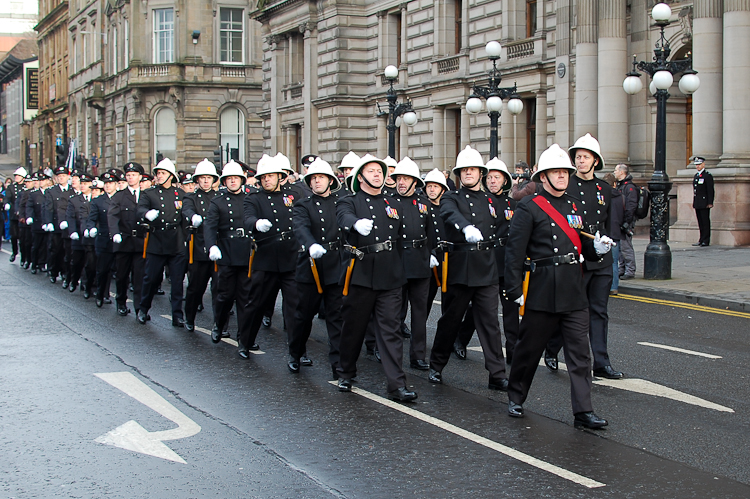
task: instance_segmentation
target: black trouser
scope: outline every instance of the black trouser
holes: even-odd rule
[[[492,384],[506,377],[506,367],[501,346],[502,340],[498,318],[498,299],[499,285],[495,284],[489,286],[473,287],[456,284],[449,284],[447,290],[443,295],[442,299],[445,311],[439,320],[430,358],[430,367],[441,372],[447,364],[453,349],[460,325],[470,302],[473,302],[473,317],[485,358],[485,367],[489,372],[489,379]]]
[[[608,353],[608,300],[613,278],[613,268],[609,264],[606,268],[584,271],[584,285],[589,303],[589,333],[591,349],[593,356],[593,368],[598,369],[611,365]],[[563,345],[562,335],[558,332],[551,337],[546,350],[556,357]]]
[[[194,263],[189,265],[189,277],[185,301],[185,319],[187,323],[194,324],[197,310],[203,299],[209,280],[211,280],[211,294],[212,310],[215,317],[216,315],[217,274],[214,270],[214,262],[210,261],[199,261],[195,260]]]
[[[46,233],[43,231],[32,231],[32,240],[30,260],[32,269],[38,269],[46,261],[45,257],[46,251]]]
[[[97,287],[96,298],[102,300],[107,296],[108,299],[113,265],[115,257],[114,253],[108,252],[102,252],[97,254],[96,267],[96,279]]]
[[[52,232],[49,237],[50,241],[49,245],[48,268],[51,277],[65,276],[67,274],[66,270],[66,257],[62,234],[59,232]]]
[[[214,321],[220,332],[225,330],[232,306],[236,304],[238,325],[238,339],[243,335],[248,336],[250,329],[250,323],[251,319],[247,305],[250,299],[251,279],[247,277],[247,266],[236,266],[218,265],[217,282],[214,304]],[[211,266],[213,271],[213,262],[209,262]]]
[[[12,255],[17,255],[19,248],[18,244],[19,236],[19,224],[18,220],[10,220],[9,225],[10,238],[12,250]]]
[[[31,263],[32,245],[32,240],[33,240],[31,228],[24,224],[25,225],[20,225],[19,229],[20,250],[21,260],[22,263]]]
[[[142,294],[139,309],[148,312],[151,307],[153,298],[157,290],[163,279],[163,275],[165,266],[169,267],[171,283],[171,295],[172,319],[183,318],[182,304],[183,296],[183,282],[185,273],[186,261],[186,256],[184,252],[180,252],[174,255],[165,255],[147,254],[143,279]]]
[[[402,291],[401,287],[390,290],[377,291],[361,286],[351,285],[347,296],[343,298],[342,310],[341,310],[343,321],[340,345],[340,364],[338,372],[340,378],[350,379],[357,375],[356,365],[365,336],[368,322],[372,320],[377,323],[376,332],[376,340],[387,382],[387,390],[390,392],[406,386],[406,377],[402,369],[403,346],[403,338],[400,328],[400,320],[397,313],[401,305]]]
[[[319,310],[323,301],[325,309],[325,318],[329,341],[329,361],[333,369],[338,368],[340,356],[339,347],[343,321],[341,314],[343,286],[336,284],[329,285],[323,287],[323,294],[319,294],[315,284],[298,282],[298,303],[294,315],[294,326],[289,344],[289,355],[298,361],[302,355],[306,354],[306,344],[311,332],[313,318]]]
[[[698,223],[700,236],[698,242],[702,244],[710,244],[711,231],[710,212],[710,208],[705,208],[703,209],[695,209],[697,219]]]
[[[72,255],[70,281],[70,285],[77,285],[83,274],[84,268],[86,272],[85,279],[82,284],[89,293],[95,281],[96,271],[96,259],[93,247],[85,247],[80,249],[76,249],[72,251]]]
[[[133,301],[135,310],[138,310],[141,301],[143,277],[145,268],[145,261],[142,257],[142,252],[115,252],[116,299],[118,308],[125,308],[128,294],[131,272],[133,275]]]
[[[560,331],[565,348],[564,354],[571,385],[571,398],[573,414],[592,411],[591,396],[592,379],[588,340],[589,311],[586,309],[564,313],[551,313],[526,309],[520,328],[518,341],[515,347],[514,358],[509,378],[508,397],[512,401],[521,405],[525,402],[542,354],[549,339],[556,331]]]
[[[406,316],[406,298],[411,306],[411,332],[412,336],[410,342],[410,361],[425,360],[426,356],[426,323],[429,309],[428,300],[430,283],[430,279],[435,279],[431,278],[413,279],[408,279],[406,284],[403,288],[400,321],[404,323]]]
[[[269,290],[268,298],[264,306],[263,311],[263,316],[271,318],[274,314],[275,309],[275,305],[280,290],[280,286],[278,282],[273,285],[273,289]]]
[[[282,311],[287,330],[287,342],[291,342],[291,332],[294,328],[294,311],[297,306],[297,284],[294,278],[294,271],[280,273],[257,270],[253,270],[250,287],[250,296],[246,306],[250,315],[250,323],[248,331],[239,337],[240,348],[249,348],[255,343],[260,325],[271,294],[277,292],[277,285],[280,289],[282,294]]]
[[[428,306],[427,315],[429,317],[433,303],[437,295],[437,293],[440,288],[438,284],[433,275],[429,280],[429,286],[427,306]],[[436,267],[438,276],[442,276],[441,270],[441,266]],[[441,316],[444,309],[443,304],[441,297]]]

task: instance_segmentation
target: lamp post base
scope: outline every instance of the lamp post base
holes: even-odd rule
[[[644,279],[651,280],[666,280],[671,279],[671,273],[672,255],[669,246],[666,242],[651,242],[647,247],[644,256]]]

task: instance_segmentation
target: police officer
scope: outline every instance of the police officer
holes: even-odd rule
[[[239,337],[239,356],[244,359],[248,359],[248,348],[254,346],[263,315],[269,301],[274,295],[277,289],[281,290],[283,302],[282,307],[289,342],[294,326],[294,311],[297,305],[297,288],[294,278],[297,258],[298,246],[293,232],[292,215],[293,204],[301,199],[292,190],[281,189],[281,182],[286,174],[285,169],[289,163],[289,159],[280,154],[258,164],[256,176],[260,184],[261,192],[246,197],[244,203],[244,230],[254,235],[257,247],[252,266],[252,277],[248,310],[250,318],[250,328]]]
[[[340,187],[340,182],[333,173],[330,164],[318,157],[310,164],[303,180],[311,190],[312,196],[297,202],[293,207],[293,224],[295,237],[300,247],[295,278],[298,288],[298,305],[295,310],[294,324],[289,345],[288,369],[293,373],[299,373],[302,358],[306,353],[306,343],[310,335],[313,317],[317,314],[323,301],[325,309],[325,318],[329,342],[329,359],[334,379],[337,379],[337,369],[339,365],[339,347],[342,324],[341,311],[343,286],[338,282],[343,271],[341,233],[336,221],[336,192]]]
[[[5,205],[4,207],[9,220],[9,228],[12,252],[9,261],[14,262],[19,252],[19,237],[20,233],[19,226],[18,198],[24,187],[23,180],[28,173],[25,168],[19,167],[13,174],[13,181],[6,190]]]
[[[189,267],[189,280],[186,293],[185,308],[185,328],[189,331],[194,331],[195,318],[210,278],[211,286],[212,305],[215,301],[217,277],[213,263],[208,257],[202,224],[207,214],[211,201],[217,193],[212,188],[215,181],[219,179],[214,164],[205,157],[196,167],[192,177],[197,185],[197,189],[192,193],[186,195],[183,200],[182,214],[189,229],[188,259]]]
[[[27,223],[28,220],[26,212],[26,207],[30,194],[34,188],[34,175],[29,172],[24,179],[24,187],[20,192],[16,201],[16,209],[19,215],[19,246],[21,258],[20,263],[21,267],[25,269],[29,268],[31,260],[32,237],[31,228]]]
[[[696,155],[694,162],[697,171],[693,179],[693,188],[694,196],[692,205],[696,213],[699,229],[699,241],[691,245],[696,246],[705,247],[710,245],[711,228],[710,217],[710,210],[713,206],[715,192],[714,189],[714,181],[711,173],[704,169],[705,158]]]
[[[66,208],[66,220],[68,225],[67,230],[71,240],[71,268],[70,281],[68,289],[71,293],[76,290],[84,270],[86,271],[85,281],[81,286],[84,293],[84,298],[88,299],[95,279],[96,266],[93,251],[89,252],[89,247],[93,250],[93,241],[86,237],[86,223],[89,211],[89,207],[92,197],[92,190],[93,178],[87,174],[79,174],[81,192],[71,197]]]
[[[407,283],[401,257],[403,234],[399,212],[395,202],[382,193],[388,168],[383,161],[367,154],[361,160],[361,164],[353,171],[351,188],[354,194],[343,198],[337,203],[337,222],[348,241],[349,265],[343,278],[345,296],[342,307],[343,326],[340,347],[340,359],[338,389],[346,392],[351,391],[351,380],[356,374],[356,363],[363,343],[368,322],[373,321],[376,325],[376,338],[386,378],[389,397],[402,402],[416,400],[417,393],[408,389],[402,366],[403,342],[398,314],[401,304],[402,287]]]
[[[523,404],[527,397],[540,358],[551,335],[560,330],[565,344],[565,358],[570,377],[572,406],[575,426],[596,429],[607,425],[607,421],[598,417],[593,411],[591,401],[591,365],[588,340],[589,314],[581,256],[588,260],[599,261],[602,254],[609,252],[613,241],[606,236],[598,237],[593,241],[581,238],[580,231],[585,226],[584,207],[579,201],[566,193],[570,177],[576,170],[567,154],[555,143],[540,155],[538,170],[532,178],[543,185],[541,193],[530,195],[519,202],[513,218],[506,248],[505,273],[505,295],[525,309],[518,340],[515,348],[508,389],[508,412],[511,417],[523,417]],[[528,282],[527,295],[523,293],[524,277]],[[527,258],[531,260],[528,268],[523,264]]]
[[[184,318],[182,309],[183,285],[186,263],[184,238],[181,213],[182,203],[180,192],[176,186],[177,176],[173,162],[169,158],[165,158],[154,167],[155,186],[142,192],[138,204],[137,217],[147,220],[150,227],[149,231],[141,300],[136,320],[141,324],[145,324],[148,319],[148,312],[163,276],[164,267],[169,266],[171,289],[172,327],[184,327]]]
[[[443,293],[444,312],[438,322],[430,359],[429,382],[442,384],[442,372],[450,357],[459,327],[471,301],[473,304],[473,317],[485,358],[485,366],[489,373],[488,389],[507,390],[506,368],[501,346],[501,334],[498,320],[499,274],[494,250],[498,243],[499,206],[495,206],[489,194],[481,190],[482,176],[487,170],[478,151],[468,146],[458,155],[453,172],[460,175],[461,189],[446,193],[442,198],[440,210],[445,224],[448,258],[447,290]]]
[[[236,304],[238,323],[238,338],[250,336],[250,317],[248,305],[250,298],[251,278],[248,274],[248,266],[252,242],[243,225],[244,202],[246,195],[243,188],[245,184],[245,172],[239,164],[231,160],[224,166],[220,180],[227,187],[211,199],[203,225],[203,233],[210,261],[217,263],[218,273],[214,309],[214,326],[211,337],[214,343],[221,341],[222,333],[226,328],[232,306]],[[249,349],[258,351],[258,345],[250,344]]]
[[[62,276],[63,281],[67,281],[67,277],[69,273],[70,240],[67,228],[67,222],[65,216],[69,200],[74,194],[73,189],[68,185],[70,177],[66,166],[61,166],[54,169],[55,179],[55,186],[47,190],[45,194],[46,203],[44,213],[44,223],[51,227],[49,248],[48,269],[50,282],[55,283],[58,276]]]
[[[339,166],[339,170],[343,176],[344,180],[342,187],[342,191],[338,194],[340,198],[347,194],[351,194],[350,183],[346,180],[351,178],[351,171],[359,165],[361,158],[357,154],[350,150],[342,159]]]
[[[94,239],[94,245],[96,256],[96,279],[97,289],[95,297],[97,307],[101,308],[104,303],[110,304],[109,291],[114,261],[113,244],[110,236],[108,222],[108,213],[110,209],[112,196],[117,192],[118,178],[115,173],[109,171],[102,174],[99,179],[103,185],[104,194],[96,197],[92,200],[86,225],[90,238]]]
[[[142,193],[140,189],[143,168],[139,163],[129,162],[124,167],[127,188],[119,191],[111,198],[109,211],[107,215],[109,229],[112,236],[113,248],[115,255],[116,297],[117,313],[121,316],[126,316],[130,311],[126,305],[131,272],[133,276],[133,302],[137,313],[140,304],[145,260],[143,256],[144,237],[147,229],[139,223],[140,219],[137,215],[138,202]]]
[[[41,182],[49,177],[41,172],[35,172],[32,177],[33,181],[33,189],[29,191],[25,207],[26,210],[25,215],[27,227],[30,227],[32,236],[30,261],[31,263],[31,273],[34,274],[46,263],[46,233],[43,221],[44,192],[41,186]]]
[[[432,253],[432,231],[434,227],[430,216],[427,199],[416,192],[425,187],[425,183],[421,178],[418,165],[407,156],[398,163],[391,176],[396,182],[396,194],[392,197],[400,206],[400,216],[402,227],[402,254],[407,283],[403,288],[402,303],[399,317],[400,324],[404,324],[407,312],[407,303],[411,305],[410,367],[420,370],[429,370],[429,365],[426,361],[426,324],[429,307],[428,301],[430,282],[432,275],[431,268],[438,267],[438,260]]]
[[[444,174],[436,168],[427,173],[424,179],[425,185],[424,190],[425,194],[429,201],[429,211],[433,226],[432,231],[430,231],[431,239],[431,245],[433,249],[433,255],[437,256],[438,262],[438,266],[433,268],[433,278],[429,280],[430,285],[429,289],[427,302],[428,308],[427,314],[429,314],[438,290],[441,286],[442,272],[442,242],[445,232],[445,228],[443,220],[440,214],[440,202],[444,193],[449,190]]]

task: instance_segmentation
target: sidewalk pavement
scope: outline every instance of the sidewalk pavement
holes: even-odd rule
[[[648,236],[633,238],[637,267],[636,278],[631,280],[620,280],[618,289],[619,293],[695,304],[743,312],[750,312],[750,247],[734,247],[724,246],[694,247],[690,243],[676,242],[668,242],[672,252],[672,278],[668,280],[643,280],[643,262],[645,249],[649,242]]]
[[[0,174],[3,178],[7,178],[11,177],[13,173],[20,165],[18,159],[14,158],[9,155],[5,154],[0,154]]]

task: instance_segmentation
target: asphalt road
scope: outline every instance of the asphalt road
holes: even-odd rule
[[[116,315],[113,304],[97,310],[93,302],[7,262],[6,254],[0,263],[0,497],[38,497],[430,497],[750,497],[749,392],[746,367],[750,361],[749,316],[622,297],[611,300],[610,353],[614,366],[626,373],[628,380],[595,383],[593,399],[596,412],[611,422],[606,431],[590,432],[573,429],[567,373],[539,369],[521,421],[506,416],[507,395],[488,391],[481,349],[471,350],[467,361],[452,359],[444,371],[444,386],[429,385],[425,373],[407,369],[408,382],[420,395],[416,403],[405,405],[387,402],[384,378],[377,363],[363,353],[355,393],[339,393],[330,382],[323,322],[316,320],[308,351],[316,364],[295,376],[286,369],[286,337],[277,308],[273,328],[262,330],[258,339],[263,353],[243,362],[229,343],[212,344],[207,333],[171,328],[167,298],[157,297],[148,326]],[[712,358],[640,344],[665,345],[721,358]],[[198,315],[197,325],[207,330],[212,326],[209,312]],[[432,335],[439,307],[435,305],[428,329]]]

